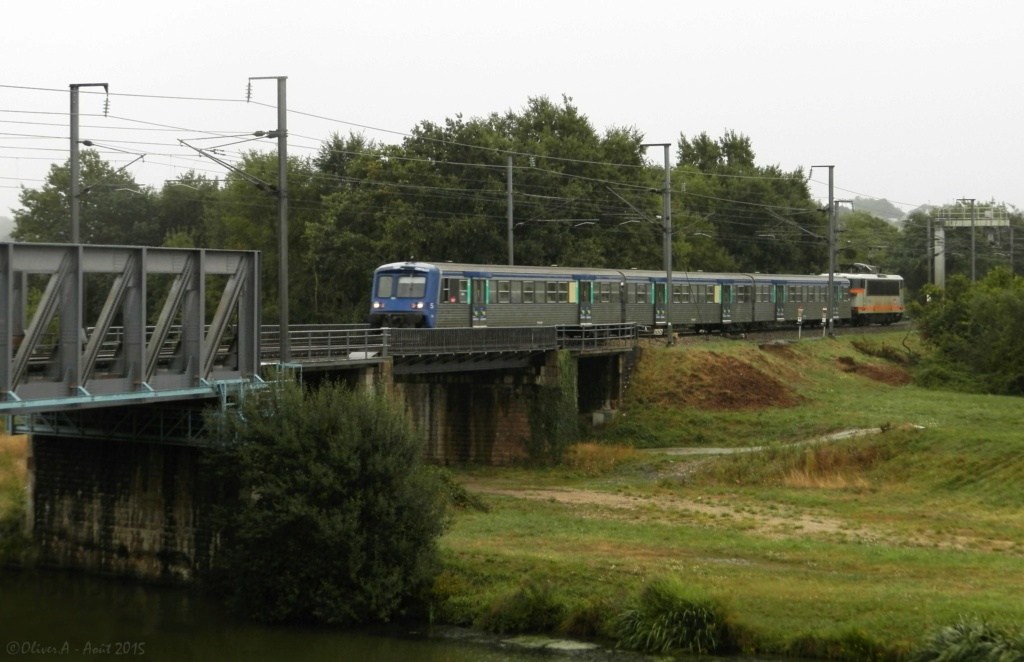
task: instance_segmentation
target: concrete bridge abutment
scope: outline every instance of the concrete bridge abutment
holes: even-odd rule
[[[192,446],[32,435],[29,446],[27,527],[36,545],[40,565],[170,582],[187,582],[209,566],[216,548],[216,534],[209,517],[212,505],[219,499],[216,483],[202,460],[203,448]]]

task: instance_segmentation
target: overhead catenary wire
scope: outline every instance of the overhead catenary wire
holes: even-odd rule
[[[540,154],[453,141],[418,132],[400,131],[333,117],[320,113],[289,109],[289,114],[391,135],[477,150],[482,154],[507,155],[534,159],[539,162],[575,164],[623,168],[645,168],[656,167],[646,162],[625,164]],[[220,132],[203,130],[120,115],[109,115],[105,118],[122,123],[115,126],[89,125],[90,129],[109,131],[144,131],[148,129],[165,132],[190,132],[218,137],[245,135],[240,132]],[[110,92],[111,97],[180,101],[184,103],[202,104],[219,103],[242,104],[244,99],[162,94],[142,94],[127,92]],[[552,168],[521,166],[521,171],[528,170],[551,177],[576,179],[593,183],[609,183],[639,191],[648,187],[634,183],[564,172]],[[791,179],[794,173],[783,173],[776,175],[729,173],[709,173],[687,170],[685,176],[775,180]],[[483,171],[498,172],[503,166],[498,163],[442,162],[437,163],[452,167],[479,168]],[[104,142],[114,145],[136,145],[148,147],[168,147],[170,143],[124,140],[107,138]],[[1,88],[36,91],[66,95],[67,89],[24,86],[0,85]],[[706,200],[720,203],[742,205],[758,205],[748,201],[709,196],[703,196]],[[155,149],[152,155],[165,158],[188,159],[188,154],[162,150],[158,154]],[[67,113],[48,111],[26,111],[2,109],[3,112],[61,116]],[[325,140],[318,145],[300,147],[310,151],[323,149],[329,143]],[[445,126],[428,123],[419,127],[436,128],[442,132]],[[61,153],[61,149],[33,148],[19,148]],[[273,109],[272,105],[253,100],[252,105]],[[785,213],[814,213],[810,210],[791,209]],[[389,154],[388,158],[416,159],[412,157]],[[165,164],[155,164],[186,170],[183,165]],[[0,153],[0,158],[11,160],[10,154]],[[82,94],[104,94],[82,89]],[[103,115],[82,113],[82,116],[103,117]],[[307,140],[316,141],[310,136],[295,134]],[[687,192],[688,196],[700,198],[700,194]],[[67,139],[54,135],[52,139]],[[127,123],[141,126],[123,126]],[[767,208],[776,206],[763,204]]]

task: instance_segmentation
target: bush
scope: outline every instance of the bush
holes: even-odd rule
[[[911,656],[911,662],[1024,662],[1024,630],[1015,631],[976,620],[962,620],[957,624],[939,629]]]
[[[721,604],[696,589],[685,586],[677,577],[665,577],[652,580],[643,590],[636,604],[621,614],[616,623],[616,634],[622,647],[647,653],[668,653],[676,650],[699,654],[727,652],[733,649],[725,609]]]
[[[250,617],[266,621],[354,624],[392,619],[431,583],[438,567],[436,542],[446,526],[446,487],[439,472],[421,465],[422,440],[399,408],[384,395],[330,384],[311,390],[290,383],[277,384],[246,399],[236,415],[220,420],[219,438],[233,440],[215,454],[214,463],[230,493],[239,495],[218,512],[222,541],[209,582],[224,594],[228,604]]]
[[[914,315],[924,341],[934,352],[927,360],[922,377],[930,386],[948,376],[951,388],[964,387],[994,394],[1024,395],[1024,342],[1018,330],[1024,321],[1024,280],[999,267],[991,271],[979,282],[969,282],[965,277],[951,277],[945,290],[932,287],[924,289],[929,298],[926,304],[915,304]]]
[[[502,596],[493,601],[487,610],[478,617],[474,625],[481,629],[497,633],[514,632],[536,632],[545,633],[554,631],[559,628],[567,612],[567,601],[546,583],[528,581],[513,592]]]

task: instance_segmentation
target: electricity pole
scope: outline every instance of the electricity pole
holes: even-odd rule
[[[291,359],[291,349],[289,325],[288,213],[287,174],[288,170],[287,155],[287,117],[286,86],[287,76],[273,76],[269,77],[250,77],[249,81],[273,79],[277,81],[277,103],[278,129],[267,133],[269,137],[278,137],[278,178],[279,226],[278,240],[279,248],[279,321],[280,363],[288,363]]]
[[[957,202],[970,202],[971,206],[971,280],[973,283],[976,279],[976,257],[975,218],[975,199],[960,198]]]
[[[507,161],[507,211],[508,265],[513,267],[514,263],[513,234],[513,181],[512,156],[508,154]]]
[[[828,205],[829,215],[828,242],[828,281],[827,304],[827,332],[830,337],[834,335],[834,324],[833,313],[835,302],[835,289],[834,285],[835,259],[834,249],[835,245],[835,220],[836,214],[834,196],[834,164],[825,166],[812,166],[816,167],[827,167],[829,172],[829,201]]]
[[[665,302],[666,333],[668,345],[674,344],[674,339],[671,312],[671,303],[673,287],[672,272],[672,232],[671,209],[671,186],[670,151],[671,143],[655,143],[653,144],[642,144],[641,147],[649,147],[660,146],[664,148],[664,182],[662,191],[663,201],[663,258],[666,275]]]
[[[70,197],[71,243],[76,244],[80,242],[79,195],[80,166],[79,151],[79,88],[86,87],[102,86],[105,91],[109,92],[107,83],[91,83],[89,84],[70,84]]]

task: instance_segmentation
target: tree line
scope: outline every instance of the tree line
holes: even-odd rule
[[[314,156],[288,159],[288,188],[291,319],[293,323],[357,322],[366,319],[372,270],[382,263],[404,260],[508,263],[508,177],[511,158],[514,262],[518,264],[658,269],[663,265],[661,217],[664,171],[635,128],[613,127],[599,133],[567,96],[559,101],[532,97],[523,109],[469,119],[457,115],[439,124],[423,120],[398,144],[383,144],[358,134],[328,136]],[[809,193],[809,173],[757,163],[750,137],[728,130],[721,137],[680,135],[670,175],[675,270],[823,273],[828,267],[828,213]],[[192,171],[156,189],[137,185],[130,173],[114,169],[93,149],[81,151],[80,228],[84,243],[246,249],[263,252],[264,321],[277,322],[278,201],[273,187],[256,187],[252,181],[277,182],[277,153],[244,152],[236,169],[216,178]],[[837,241],[837,263],[866,262],[905,276],[914,291],[927,281],[928,248],[924,230],[929,212],[911,213],[902,230],[865,210],[842,214]],[[70,166],[54,165],[41,189],[23,189],[12,235],[17,241],[68,242]],[[984,240],[978,253],[983,265],[998,264],[1004,245]],[[949,274],[967,268],[962,251],[953,251]]]

